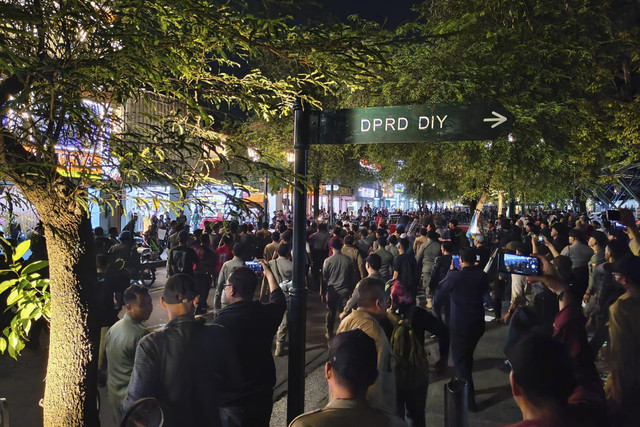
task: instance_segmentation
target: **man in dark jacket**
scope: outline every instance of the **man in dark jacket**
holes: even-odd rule
[[[451,270],[441,283],[434,302],[434,307],[442,304],[444,299],[451,299],[450,325],[451,352],[457,375],[467,381],[469,385],[468,392],[469,410],[476,411],[472,374],[473,364],[473,354],[479,340],[484,333],[485,327],[483,296],[489,289],[489,280],[487,274],[475,266],[476,254],[475,248],[462,248],[460,252],[461,270]]]
[[[178,245],[172,248],[169,252],[167,259],[167,277],[171,276],[175,274],[184,273],[184,274],[193,275],[194,269],[198,262],[198,257],[194,249],[187,247],[187,243],[189,235],[184,229],[178,233]]]
[[[240,374],[236,355],[229,351],[220,351],[231,347],[231,335],[225,328],[218,325],[205,325],[203,317],[196,319],[194,315],[197,299],[195,284],[191,276],[184,274],[176,274],[167,280],[161,302],[169,317],[169,323],[163,328],[148,335],[140,340],[136,352],[133,370],[126,397],[122,404],[123,413],[128,411],[138,399],[152,396],[158,400],[164,412],[166,426],[221,426],[219,403],[235,394],[236,380]]]
[[[213,323],[224,326],[231,334],[233,345],[224,353],[231,353],[239,362],[243,374],[235,382],[240,390],[236,395],[222,401],[222,418],[225,425],[265,427],[269,425],[273,404],[273,389],[276,379],[274,362],[271,350],[273,340],[286,308],[286,299],[267,263],[260,261],[270,288],[270,302],[265,304],[252,300],[257,284],[257,276],[250,267],[242,267],[234,270],[223,285],[228,305],[220,310]]]

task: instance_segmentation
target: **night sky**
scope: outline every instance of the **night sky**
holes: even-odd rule
[[[381,24],[385,23],[385,28],[391,28],[416,16],[411,10],[412,7],[416,1],[412,0],[321,0],[317,2],[318,6],[312,7],[308,6],[304,8],[306,16],[316,16],[325,13],[332,14],[345,21],[348,16],[356,14],[365,19],[369,20],[373,20]]]

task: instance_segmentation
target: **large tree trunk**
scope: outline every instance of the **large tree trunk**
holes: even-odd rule
[[[54,196],[24,189],[29,199],[35,206],[45,227],[50,268],[51,292],[51,323],[50,344],[44,400],[44,426],[99,426],[97,406],[97,358],[99,338],[99,326],[93,316],[93,296],[96,285],[95,255],[89,217],[76,200],[56,200]],[[59,189],[57,195],[63,194]]]

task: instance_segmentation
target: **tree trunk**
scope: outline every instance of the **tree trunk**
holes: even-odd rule
[[[56,200],[54,195],[27,189],[25,193],[36,208],[44,225],[50,266],[51,294],[51,332],[44,401],[44,426],[99,426],[97,403],[97,359],[99,339],[99,325],[94,317],[93,300],[92,296],[97,285],[94,249],[89,217],[76,200]],[[57,195],[62,194],[62,190],[58,190]]]

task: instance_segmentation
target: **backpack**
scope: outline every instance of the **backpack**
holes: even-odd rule
[[[393,330],[390,339],[390,347],[396,361],[396,366],[395,370],[397,389],[404,391],[411,391],[428,383],[429,379],[429,364],[427,355],[424,349],[416,335],[411,325],[416,306],[414,305],[404,317],[389,310],[387,315],[393,326]]]

